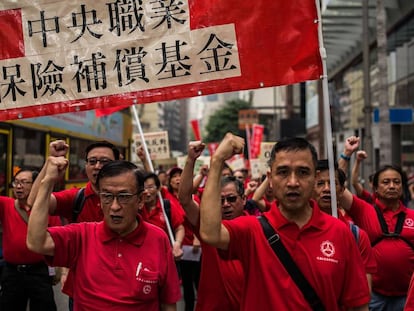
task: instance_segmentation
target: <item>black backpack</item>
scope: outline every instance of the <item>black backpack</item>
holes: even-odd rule
[[[80,188],[77,193],[75,197],[75,198],[72,210],[72,222],[77,222],[77,219],[83,208],[85,201],[85,196],[84,191],[85,193],[85,188]]]

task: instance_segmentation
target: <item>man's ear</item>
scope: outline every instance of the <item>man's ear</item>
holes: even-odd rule
[[[268,184],[271,189],[274,187],[272,187],[271,178],[271,173],[272,175],[271,169],[269,169],[266,174],[267,176]]]

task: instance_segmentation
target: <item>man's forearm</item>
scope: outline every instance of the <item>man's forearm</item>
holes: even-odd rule
[[[220,185],[221,173],[224,163],[224,161],[213,156],[211,160],[209,175],[203,194],[202,200],[200,206],[200,233],[201,237],[204,241],[213,245],[220,242],[220,232],[222,215],[221,208],[221,190]]]
[[[29,249],[35,252],[47,255],[53,255],[53,250],[49,246],[51,245],[47,243],[48,239],[47,226],[48,228],[48,208],[51,194],[53,190],[54,184],[53,180],[47,178],[43,178],[40,182],[39,189],[31,211],[28,223],[28,227],[27,244]]]
[[[31,207],[33,206],[34,202],[39,190],[39,186],[41,181],[44,177],[45,175],[47,162],[45,162],[45,163],[32,185],[31,190],[27,199],[27,205]]]
[[[361,195],[363,190],[363,187],[359,181],[359,177],[360,161],[357,159],[355,162],[351,172],[351,183],[355,190],[357,194],[357,195]]]
[[[178,195],[180,203],[185,211],[187,219],[189,220],[192,225],[196,225],[198,223],[199,215],[199,209],[196,203],[192,200],[193,182],[193,172],[196,159],[188,158],[186,161],[183,171],[181,175],[181,179]]]

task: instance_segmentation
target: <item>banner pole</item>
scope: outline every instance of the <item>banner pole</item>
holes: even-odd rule
[[[245,126],[246,135],[247,147],[249,163],[249,167],[252,167],[250,166],[251,154],[251,135],[250,131],[249,126],[247,123]]]
[[[139,118],[137,110],[135,106],[138,100],[134,99],[132,107],[132,111],[137,125],[138,131],[140,135],[142,145],[144,150],[145,156],[148,161],[151,172],[154,173],[154,169],[153,166],[148,149],[146,144],[144,135]],[[169,222],[169,220],[165,211],[163,198],[159,190],[157,193],[161,206],[163,215],[166,223],[167,229],[171,244],[173,245],[175,241],[174,235],[172,231],[171,225]]]
[[[337,202],[335,182],[335,174],[336,174],[334,162],[332,133],[331,116],[329,100],[328,78],[327,74],[326,61],[327,56],[323,41],[322,27],[321,8],[319,0],[315,0],[318,18],[318,31],[319,49],[321,57],[322,63],[322,69],[323,73],[321,78],[322,82],[323,108],[325,136],[326,147],[327,151],[329,167],[330,190],[331,194],[331,204],[332,216],[338,218]]]

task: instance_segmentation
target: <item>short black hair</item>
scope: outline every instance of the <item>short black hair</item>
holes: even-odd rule
[[[400,166],[396,165],[385,165],[376,171],[373,177],[373,187],[376,188],[378,187],[379,177],[379,175],[385,171],[389,170],[393,170],[400,174],[400,178],[401,176],[402,185],[404,188],[407,184],[407,177],[402,170]]]
[[[221,178],[221,188],[222,188],[228,184],[234,183],[232,184],[234,184],[236,188],[236,192],[241,196],[243,197],[244,195],[244,186],[242,182],[237,178],[233,176],[225,176]]]
[[[149,173],[145,173],[144,178],[144,182],[148,180],[149,179],[153,179],[157,188],[158,189],[159,189],[161,185],[158,175],[154,173],[150,172]]]
[[[143,192],[144,188],[144,174],[136,165],[131,162],[123,160],[115,160],[105,164],[99,172],[97,178],[96,184],[100,187],[100,180],[104,178],[118,176],[125,173],[129,172],[133,172],[135,176],[136,180],[137,193],[139,194]]]
[[[88,155],[91,150],[96,148],[105,147],[111,149],[113,153],[115,161],[120,159],[120,153],[116,146],[111,143],[107,141],[98,141],[90,144],[89,144],[85,150],[85,157],[86,159]]]
[[[34,170],[30,168],[26,167],[23,167],[19,169],[14,176],[14,178],[19,174],[22,172],[31,172],[32,174],[32,182],[34,182],[37,177],[39,173],[37,170]]]
[[[305,139],[300,137],[294,137],[290,138],[287,138],[280,141],[275,144],[272,149],[269,161],[268,162],[269,167],[271,167],[276,158],[276,154],[282,151],[291,151],[308,150],[311,152],[312,160],[314,164],[315,170],[317,166],[317,153],[315,147],[309,142]]]
[[[334,162],[334,168],[337,174],[338,180],[341,186],[344,187],[345,185],[346,180],[346,176],[345,172],[341,169],[339,167],[337,162],[335,160]],[[322,172],[323,171],[329,170],[329,163],[328,159],[322,159],[317,161],[317,170]]]

